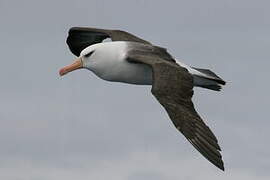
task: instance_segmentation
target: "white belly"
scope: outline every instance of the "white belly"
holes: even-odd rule
[[[130,84],[147,85],[151,85],[152,83],[152,70],[149,66],[142,64],[128,63],[130,62],[124,61],[120,63],[111,67],[109,72],[103,75],[101,78],[109,81],[120,82],[128,83]]]

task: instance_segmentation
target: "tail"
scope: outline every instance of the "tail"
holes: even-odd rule
[[[226,83],[226,82],[210,70],[206,69],[196,68],[188,66],[178,61],[177,62],[180,66],[184,67],[192,74],[194,79],[193,80],[194,86],[200,87],[216,91],[220,91],[222,87],[222,85],[225,85]]]
[[[195,87],[196,86],[200,87],[205,88],[216,91],[220,91],[222,87],[222,85],[225,85],[226,83],[225,81],[218,76],[213,72],[211,70],[205,69],[196,68],[192,68],[201,73],[199,74],[193,74],[194,82],[193,82]]]

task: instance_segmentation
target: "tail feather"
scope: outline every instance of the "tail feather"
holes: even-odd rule
[[[217,82],[213,80],[209,79],[206,78],[201,76],[195,75],[193,75],[194,86],[200,87],[216,91],[220,91],[222,88],[221,84],[220,84]]]
[[[198,71],[207,76],[209,77],[204,77],[212,80],[213,80],[220,84],[225,85],[226,83],[225,81],[215,74],[215,73],[208,69],[194,68],[192,68]]]
[[[194,86],[200,87],[216,91],[220,91],[222,87],[222,85],[225,85],[226,83],[225,81],[213,72],[211,70],[207,69],[197,68],[191,67],[187,65],[180,61],[176,60],[176,64],[177,63],[182,67],[186,68],[193,77],[193,80]]]
[[[194,81],[194,85],[200,87],[216,91],[220,91],[222,87],[222,85],[225,85],[226,83],[226,82],[213,72],[211,70],[205,69],[195,68],[191,68],[193,69],[199,72],[200,73],[194,74],[193,73]]]

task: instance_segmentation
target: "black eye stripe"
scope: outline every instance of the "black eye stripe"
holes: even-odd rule
[[[92,51],[84,55],[86,57],[92,56],[90,55],[94,53],[94,51]]]

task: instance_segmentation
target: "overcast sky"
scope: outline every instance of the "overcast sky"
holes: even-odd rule
[[[270,25],[270,2],[265,0],[206,0],[202,1],[186,0],[165,1],[157,0],[79,0],[75,1],[35,0],[0,0],[0,47],[1,51],[0,80],[0,179],[7,180],[72,180],[77,179],[114,180],[165,180],[183,179],[188,180],[205,179],[214,180],[218,179],[261,180],[270,179],[269,109]],[[69,51],[65,42],[68,30],[71,26],[85,26],[126,30],[167,49],[175,57],[192,66],[211,69],[228,82],[222,93],[196,88],[193,100],[197,110],[216,135],[220,144],[225,165],[225,172],[220,171],[199,154],[174,127],[164,110],[151,94],[149,86],[139,86],[105,82],[86,70],[79,70],[61,78],[58,74],[58,69],[70,63],[76,57]]]

